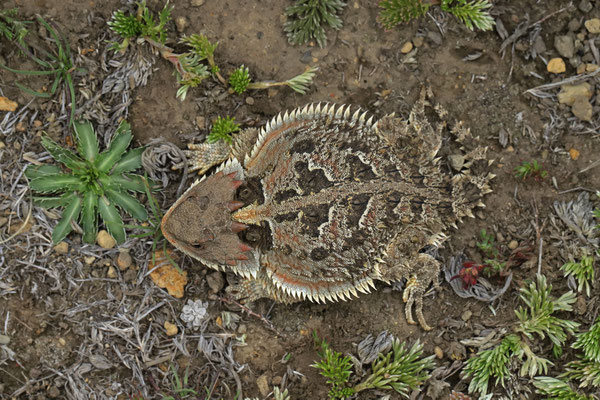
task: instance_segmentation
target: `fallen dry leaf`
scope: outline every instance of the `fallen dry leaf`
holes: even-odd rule
[[[0,96],[0,111],[5,111],[12,112],[16,111],[18,104],[17,102],[8,99],[8,98]]]
[[[148,265],[148,269],[151,271],[150,276],[154,283],[161,288],[166,288],[169,294],[177,298],[182,298],[184,293],[184,287],[187,283],[187,271],[180,273],[177,268],[172,265],[168,259],[167,255],[172,258],[172,251],[167,249],[167,254],[166,256],[162,250],[159,250],[154,253],[154,263],[151,259]]]

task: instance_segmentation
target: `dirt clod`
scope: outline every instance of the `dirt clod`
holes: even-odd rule
[[[116,244],[116,240],[105,230],[100,230],[97,235],[96,240],[97,244],[101,247],[105,249],[109,249],[113,248]]]

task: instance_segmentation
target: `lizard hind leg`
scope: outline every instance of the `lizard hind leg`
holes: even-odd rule
[[[438,275],[440,270],[440,263],[431,255],[424,253],[419,253],[410,261],[414,266],[413,273],[408,279],[403,294],[403,301],[406,303],[405,308],[406,319],[409,324],[416,324],[413,318],[413,306],[418,321],[422,328],[428,331],[432,328],[426,321],[423,315],[423,296],[432,282],[435,288],[439,287]]]

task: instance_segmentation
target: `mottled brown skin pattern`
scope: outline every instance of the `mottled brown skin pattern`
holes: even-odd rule
[[[406,120],[389,115],[376,122],[354,109],[327,105],[311,105],[276,118],[260,131],[247,130],[236,139],[228,155],[215,174],[194,184],[172,207],[163,220],[163,232],[169,241],[184,252],[213,268],[235,272],[246,279],[228,290],[238,298],[252,300],[265,297],[284,302],[304,300],[320,301],[345,299],[370,290],[375,279],[389,282],[407,279],[403,297],[407,321],[414,324],[412,306],[423,329],[431,329],[422,315],[423,295],[432,282],[436,285],[441,264],[429,253],[444,241],[447,228],[466,216],[472,216],[472,208],[482,205],[480,198],[490,190],[488,183],[493,176],[486,173],[485,149],[477,146],[469,131],[458,124],[451,130],[458,144],[468,143],[472,150],[465,149],[465,167],[454,175],[440,169],[440,160],[436,156],[442,144],[446,112],[438,106],[434,107],[440,121],[435,127],[429,123],[425,113],[427,91],[423,90],[421,97]],[[202,147],[201,153],[191,152],[192,168],[204,171],[211,167],[205,162],[215,154],[224,154],[223,144]]]

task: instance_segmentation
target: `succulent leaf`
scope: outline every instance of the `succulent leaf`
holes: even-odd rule
[[[113,175],[119,175],[123,173],[132,171],[137,169],[141,167],[141,156],[145,149],[144,147],[140,147],[129,151],[120,159],[114,167],[111,173]]]
[[[79,154],[86,160],[93,163],[99,152],[97,139],[92,124],[88,121],[75,121],[73,124]]]
[[[120,159],[132,140],[132,135],[129,123],[122,121],[115,133],[108,148],[98,156],[94,164],[98,171],[103,172],[108,172]]]
[[[125,241],[125,233],[124,224],[120,215],[117,209],[111,201],[107,197],[103,196],[98,200],[98,211],[102,218],[109,233],[116,241],[119,245]]]
[[[82,200],[77,194],[73,194],[69,196],[69,202],[63,211],[61,219],[55,228],[52,234],[52,240],[54,244],[55,244],[61,241],[71,232],[72,228],[71,221],[78,219],[81,209]]]
[[[30,188],[36,191],[48,193],[50,192],[65,191],[80,191],[84,189],[85,185],[78,176],[71,175],[62,173],[60,174],[46,175],[35,178],[30,181]]]
[[[43,136],[41,142],[42,146],[46,149],[55,160],[63,164],[67,167],[73,170],[77,170],[84,169],[86,166],[85,162],[73,152],[60,146],[57,143],[47,136]]]
[[[140,220],[147,220],[148,216],[146,209],[133,197],[123,192],[108,188],[105,193],[110,200],[123,209],[130,215],[134,218]]]
[[[84,196],[83,202],[81,223],[83,230],[83,241],[86,243],[94,243],[97,234],[98,228],[97,214],[98,200],[98,195],[92,191],[87,191]]]

